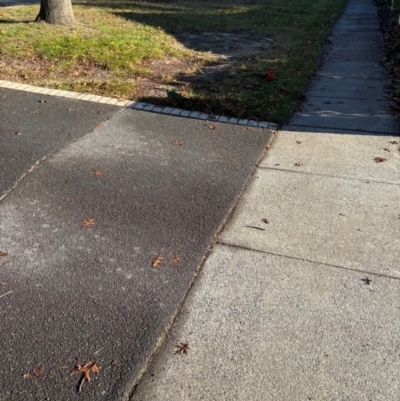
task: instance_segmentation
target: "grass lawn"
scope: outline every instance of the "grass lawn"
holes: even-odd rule
[[[165,104],[166,100],[165,88],[176,89],[187,98],[180,107],[230,116],[247,117],[281,123],[289,119],[318,63],[322,46],[345,6],[346,0],[198,0],[123,1],[79,0],[72,3],[77,27],[73,30],[34,22],[40,6],[0,7],[0,79],[129,99]],[[264,79],[269,70],[275,71],[272,82]]]

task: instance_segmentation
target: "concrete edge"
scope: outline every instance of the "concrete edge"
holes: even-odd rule
[[[215,115],[203,113],[199,111],[190,111],[174,107],[163,107],[147,103],[136,101],[125,101],[114,98],[63,90],[53,89],[18,83],[10,81],[0,80],[0,88],[12,89],[45,95],[68,98],[73,99],[113,105],[131,109],[161,114],[190,118],[200,120],[204,120],[230,124],[275,130],[278,130],[278,124],[266,121],[260,121],[245,119],[231,118],[220,115]]]

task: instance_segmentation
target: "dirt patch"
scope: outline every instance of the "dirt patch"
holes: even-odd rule
[[[136,95],[142,92],[143,97],[165,98],[165,88],[171,88],[180,91],[190,84],[205,85],[207,86],[222,82],[228,78],[233,68],[243,60],[256,57],[267,52],[273,44],[273,39],[266,37],[262,38],[256,37],[253,33],[245,31],[227,33],[223,32],[188,32],[180,34],[177,38],[182,45],[178,46],[183,49],[191,49],[204,52],[209,52],[209,62],[191,60],[190,62],[175,58],[165,61],[153,61],[147,66],[152,72],[152,76],[148,78],[142,78],[136,81],[137,87]]]

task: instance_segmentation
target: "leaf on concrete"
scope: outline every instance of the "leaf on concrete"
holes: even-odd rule
[[[363,279],[360,280],[364,282],[365,282],[366,285],[369,285],[372,280],[367,277]]]
[[[164,258],[160,256],[156,256],[151,259],[151,264],[153,268],[157,268],[159,265],[163,264]]]
[[[390,141],[390,144],[395,144],[393,145],[400,143],[396,141]]]
[[[298,162],[297,161],[294,165],[297,167],[303,166],[303,164]]]
[[[380,163],[388,160],[386,158],[376,157],[375,156],[374,160],[376,163]]]
[[[187,353],[189,349],[189,344],[187,343],[180,343],[179,345],[175,345],[177,346],[175,347],[179,349],[174,353],[177,354],[182,355]]]
[[[95,224],[95,220],[92,218],[93,219],[88,219],[83,221],[82,224],[82,226],[86,227],[90,227],[94,225]]]
[[[265,218],[264,217],[261,221],[265,223],[265,224],[269,224],[269,221]]]
[[[0,251],[0,257],[4,257],[8,255],[8,254],[9,253],[5,252]]]
[[[175,264],[177,263],[181,263],[182,259],[181,261],[181,258],[177,255],[175,256],[171,258],[170,257],[170,262]]]
[[[39,378],[44,370],[44,366],[42,364],[41,366],[34,369],[33,371],[33,375],[37,377],[38,378]]]

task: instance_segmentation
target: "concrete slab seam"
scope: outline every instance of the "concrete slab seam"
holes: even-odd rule
[[[321,265],[345,270],[359,273],[363,275],[371,275],[379,277],[383,277],[391,279],[400,280],[400,277],[391,276],[389,275],[381,274],[374,272],[355,269],[344,266],[331,264],[313,260],[309,259],[303,258],[271,252],[266,251],[258,249],[255,249],[244,246],[234,244],[226,243],[228,242],[217,241],[217,244],[220,245],[232,248],[240,249],[245,251],[254,252],[270,255],[291,259],[313,263]]]
[[[383,184],[388,185],[400,186],[400,183],[384,181],[378,181],[371,179],[365,179],[350,177],[334,175],[325,174],[306,171],[297,170],[293,170],[281,168],[277,168],[266,166],[258,166],[258,169],[279,171],[291,173],[318,176],[334,178],[349,180],[354,181],[359,181],[367,183]]]
[[[331,133],[341,135],[343,135],[342,131],[350,132],[361,136],[367,134],[373,134],[376,136],[390,136],[397,137],[400,135],[397,133],[385,131],[379,131],[358,129],[357,130],[340,127],[335,127],[335,128],[324,126],[317,126],[312,125],[312,126],[305,124],[297,124],[289,123],[288,126],[293,129],[288,129],[285,131],[294,132],[299,132],[294,127],[300,127],[304,129],[310,128],[315,129],[319,129],[324,130],[325,133]]]
[[[274,130],[278,129],[278,124],[271,122],[232,118],[203,113],[200,111],[190,111],[171,107],[157,106],[152,104],[136,101],[127,101],[114,98],[100,96],[92,94],[88,94],[54,89],[45,88],[8,81],[0,80],[0,88],[14,89],[29,92],[38,93],[51,96],[69,98],[97,103],[103,103],[131,109],[145,111],[160,114],[165,114],[193,119],[215,121],[230,124],[269,129]]]

